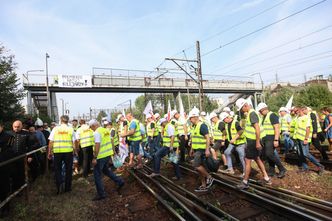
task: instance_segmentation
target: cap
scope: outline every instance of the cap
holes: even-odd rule
[[[166,122],[168,121],[164,118],[161,118],[159,122],[160,124],[160,125],[165,122]]]
[[[203,111],[199,114],[202,116],[206,116],[206,112],[204,111]]]
[[[236,114],[232,111],[230,111],[229,115],[230,113],[230,117],[231,115],[232,117]]]
[[[312,108],[311,108],[307,106],[308,107],[306,107],[309,112],[313,111],[312,110]]]
[[[110,123],[106,120],[104,120],[103,123],[104,125],[108,125]]]
[[[281,107],[279,110],[279,112],[285,111],[283,112],[288,112],[287,108],[286,107]]]
[[[243,106],[247,103],[247,100],[243,99],[244,98],[240,98],[236,101],[236,105],[238,109],[239,112]]]
[[[154,113],[154,118],[159,118],[160,116],[159,112],[158,114],[157,112],[155,115]]]
[[[146,114],[146,119],[151,118],[153,116],[150,114]]]
[[[265,103],[261,102],[263,103],[259,103],[256,109],[257,111],[261,111],[263,109],[268,107]]]
[[[88,126],[92,126],[98,124],[98,121],[95,119],[91,119],[93,120],[90,120],[88,124],[90,125]]]
[[[222,112],[219,116],[221,121],[224,121],[225,118],[229,117],[229,114],[225,112]]]
[[[231,112],[231,109],[228,107],[224,107],[223,110],[223,112]]]
[[[214,112],[213,111],[210,115],[210,120],[215,117],[217,117],[217,114]]]

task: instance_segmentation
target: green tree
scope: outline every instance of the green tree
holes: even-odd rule
[[[308,106],[312,108],[317,110],[325,106],[331,106],[332,104],[332,93],[330,92],[326,86],[320,85],[316,84],[318,85],[312,85],[304,87],[303,89],[298,92],[294,98],[294,100],[296,105],[301,105]]]
[[[285,106],[290,98],[295,92],[295,90],[291,88],[285,87],[286,88],[281,88],[276,94],[272,94],[270,90],[265,93],[266,103],[271,111],[277,112],[278,111],[280,107]]]
[[[0,44],[0,95],[1,99],[0,106],[0,119],[7,125],[11,124],[12,121],[22,118],[24,114],[24,110],[20,102],[24,96],[23,88],[19,89],[19,80],[15,71],[16,67],[16,63],[14,60],[14,55],[8,54],[8,52],[4,46]]]
[[[102,118],[107,116],[107,113],[106,115],[105,110],[104,112],[103,110],[99,112],[97,116],[97,121],[100,122],[102,121]]]

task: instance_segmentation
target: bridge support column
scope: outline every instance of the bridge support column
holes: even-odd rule
[[[33,111],[32,100],[31,93],[28,89],[27,96],[27,112],[29,115],[33,115]]]
[[[178,95],[178,92],[174,92],[173,94],[174,104],[174,110],[177,110],[177,104],[176,99]]]

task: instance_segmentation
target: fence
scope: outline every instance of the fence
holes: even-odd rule
[[[1,167],[8,164],[23,158],[25,158],[25,183],[16,191],[9,196],[3,201],[2,201],[0,205],[0,209],[5,205],[17,195],[25,189],[26,199],[28,199],[28,188],[29,184],[28,179],[28,169],[27,156],[40,151],[45,150],[46,150],[47,146],[44,146],[37,149],[21,155],[17,156],[6,161],[0,163],[0,167]],[[46,156],[46,171],[48,170],[48,166],[47,153]]]

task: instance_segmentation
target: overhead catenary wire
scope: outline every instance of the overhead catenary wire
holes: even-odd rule
[[[261,11],[256,14],[253,15],[240,21],[239,22],[232,25],[227,28],[204,39],[200,40],[200,42],[205,42],[212,39],[213,38],[229,31],[237,27],[246,23],[259,16],[289,1],[290,0],[283,0],[276,4],[272,5],[272,6]],[[195,45],[190,46],[174,54],[172,57],[178,56],[180,54],[195,47]],[[158,65],[155,69],[157,69],[162,66],[165,62],[164,60],[162,63]],[[151,74],[152,72],[148,73]]]
[[[297,38],[283,43],[273,47],[259,52],[255,54],[251,55],[247,57],[236,61],[230,64],[219,68],[209,73],[210,74],[233,66],[244,62],[250,60],[254,58],[270,52],[274,50],[278,49],[295,42],[311,36],[315,34],[319,33],[332,27],[332,25],[329,25],[314,31],[306,34]]]
[[[308,48],[319,44],[324,43],[328,41],[332,40],[332,37],[331,37],[318,41],[305,45],[301,47],[290,50],[276,55],[268,57],[269,58],[262,59],[258,61],[248,64],[241,66],[238,67],[229,71],[222,73],[223,74],[229,74],[248,67],[264,62],[277,58],[282,56]]]
[[[319,53],[309,56],[297,59],[283,63],[281,63],[274,65],[268,66],[261,69],[257,69],[252,71],[240,74],[238,75],[243,76],[248,76],[249,74],[256,73],[262,73],[265,71],[272,70],[276,68],[278,69],[282,69],[286,67],[281,66],[287,65],[287,67],[296,66],[304,63],[321,59],[324,59],[332,56],[332,54],[327,56],[324,54],[327,54],[332,53],[332,50],[329,50],[324,52]],[[313,58],[318,56],[323,56],[319,58]],[[290,63],[295,63],[297,64],[288,65],[289,64],[292,64]],[[297,62],[301,62],[300,63],[296,63]],[[278,68],[280,65],[281,67],[279,68]],[[311,59],[312,58],[314,59]],[[303,61],[304,60],[306,61]]]
[[[201,42],[205,42],[214,38],[235,28],[250,21],[251,20],[269,11],[285,3],[290,0],[284,0],[270,7],[265,9],[254,15],[249,17],[242,20],[237,23],[234,24],[219,32],[212,35],[201,40],[199,41]],[[191,46],[186,48],[176,54],[177,55],[184,51],[191,49],[195,47],[195,45],[193,45]]]
[[[206,56],[212,53],[225,47],[243,39],[252,35],[268,28],[281,22],[299,14],[312,8],[327,1],[328,0],[322,0],[318,2],[302,9],[291,14],[276,21],[264,26],[246,34],[242,36],[224,44],[203,54],[202,53],[202,57]]]

